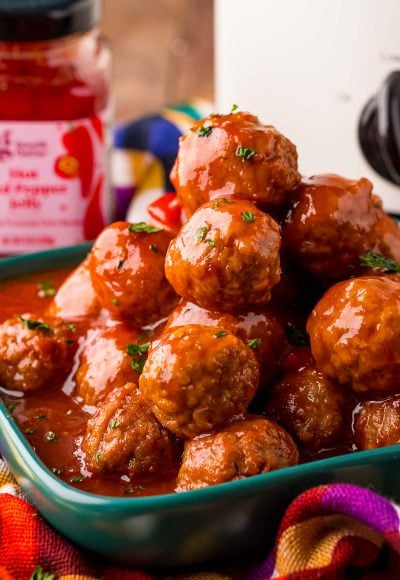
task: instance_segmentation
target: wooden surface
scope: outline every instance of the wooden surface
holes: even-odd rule
[[[163,103],[179,101],[188,97],[197,96],[212,99],[214,87],[213,54],[213,0],[104,0],[103,30],[112,42],[114,58],[114,82],[116,102],[116,112],[115,117],[117,121],[134,118],[143,114],[157,111]]]

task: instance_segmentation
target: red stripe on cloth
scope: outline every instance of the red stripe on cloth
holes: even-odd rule
[[[314,516],[321,516],[321,499],[325,491],[331,486],[327,485],[313,488],[303,493],[290,504],[281,522],[277,537],[278,543],[280,537],[284,531],[292,525],[300,523]]]
[[[31,576],[35,568],[39,565],[45,570],[54,573],[59,576],[66,575],[77,575],[96,576],[94,568],[90,565],[86,557],[76,548],[70,544],[60,536],[45,523],[35,509],[25,501],[8,494],[2,494],[0,498],[0,565],[16,580],[25,580]]]

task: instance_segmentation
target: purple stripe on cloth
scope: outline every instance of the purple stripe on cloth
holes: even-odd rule
[[[124,220],[130,204],[135,193],[136,189],[136,185],[131,185],[126,187],[120,186],[115,186],[114,189],[116,207],[115,210],[115,216],[117,220]]]
[[[252,569],[248,575],[246,576],[246,580],[264,580],[272,577],[275,567],[275,550],[273,550],[265,561],[260,565]]]
[[[399,517],[396,511],[389,501],[379,496],[374,492],[364,488],[348,484],[337,484],[328,488],[324,493],[321,500],[321,508],[330,512],[341,513],[352,517],[366,524],[375,530],[383,533],[393,530],[398,531],[400,526]]]

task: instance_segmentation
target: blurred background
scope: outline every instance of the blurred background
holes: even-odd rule
[[[112,42],[114,58],[114,83],[116,102],[115,120],[118,122],[156,111],[165,103],[174,102],[193,96],[212,99],[214,94],[213,43],[213,0],[105,0],[105,12],[103,22],[103,30]]]

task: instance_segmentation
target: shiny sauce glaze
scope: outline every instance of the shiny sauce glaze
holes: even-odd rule
[[[126,496],[155,495],[171,492],[175,489],[176,473],[163,473],[159,479],[149,478],[131,480],[127,474],[110,474],[93,477],[86,468],[83,454],[80,446],[87,422],[94,411],[94,407],[84,405],[81,398],[76,394],[74,378],[87,331],[105,323],[104,318],[94,316],[76,325],[76,334],[79,345],[75,355],[75,364],[69,376],[63,383],[53,384],[51,388],[29,394],[16,393],[0,389],[2,398],[21,430],[40,458],[51,471],[59,478],[78,489],[98,494],[116,496]],[[0,282],[0,290],[2,298],[0,309],[0,322],[28,312],[40,317],[46,313],[52,301],[52,293],[58,289],[70,272],[65,269],[26,276],[15,280]],[[147,331],[148,340],[154,337],[156,331]],[[42,288],[51,288],[49,297]]]
[[[104,326],[121,324],[111,319],[106,310],[100,316],[96,314],[76,324],[76,336],[78,343],[72,370],[65,381],[53,384],[49,388],[28,394],[11,392],[0,387],[1,396],[10,413],[17,422],[22,432],[45,465],[59,478],[78,489],[97,494],[126,497],[156,495],[172,492],[176,489],[177,464],[176,470],[150,477],[132,479],[126,474],[93,474],[87,469],[81,444],[88,420],[94,413],[95,407],[84,403],[76,388],[76,375],[83,350],[91,333]],[[28,312],[40,317],[46,314],[53,299],[53,295],[71,272],[65,268],[1,282],[0,289],[3,298],[0,307],[0,322]],[[350,432],[346,441],[335,447],[313,451],[299,448],[301,463],[350,452],[352,448]],[[296,371],[308,365],[309,353],[307,348],[298,348],[292,353],[288,345],[287,352],[278,366],[282,372],[289,368]],[[145,340],[153,340],[164,326],[165,318],[148,331],[132,329],[135,333],[140,333],[139,340],[146,334]],[[254,313],[250,319],[242,323],[245,335],[252,328],[251,336],[260,321],[260,314]],[[265,397],[262,392],[253,404],[257,413],[262,412]],[[196,310],[201,319],[208,315],[192,304],[190,310]],[[178,321],[176,315],[169,319],[167,324],[174,326]],[[182,303],[180,316],[185,317],[188,308]],[[50,297],[43,288],[51,288]],[[268,324],[276,324],[272,317]],[[133,369],[131,381],[136,379]],[[197,318],[194,313],[190,312],[191,317]]]

